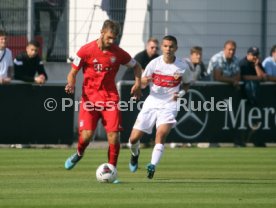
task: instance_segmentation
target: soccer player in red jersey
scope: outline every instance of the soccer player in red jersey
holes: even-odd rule
[[[133,67],[135,75],[135,83],[131,89],[131,94],[138,99],[141,97],[141,65],[133,59],[128,53],[115,44],[115,41],[120,32],[120,27],[117,22],[110,20],[106,20],[103,24],[99,38],[81,47],[77,53],[72,64],[72,68],[68,75],[67,80],[68,82],[65,88],[66,93],[74,93],[74,89],[76,81],[76,75],[82,67],[84,77],[82,89],[82,95],[79,114],[79,137],[78,141],[77,152],[68,158],[65,163],[65,168],[68,170],[72,169],[83,156],[85,149],[89,144],[97,126],[98,120],[101,118],[107,134],[109,146],[108,153],[108,162],[116,167],[120,149],[119,133],[122,129],[121,124],[121,113],[118,108],[119,97],[115,83],[115,77],[119,69],[120,65],[124,65],[128,67]]]

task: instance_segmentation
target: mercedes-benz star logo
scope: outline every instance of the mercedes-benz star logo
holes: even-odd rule
[[[191,108],[192,104],[194,109],[198,105],[202,105],[206,101],[203,95],[198,91],[193,89],[189,89],[188,94],[188,107],[187,105],[188,111],[180,111],[178,116],[177,119],[178,121],[176,125],[175,130],[177,134],[186,139],[191,140],[196,138],[202,133],[206,126],[208,121],[209,112],[201,108],[201,110],[195,111]]]

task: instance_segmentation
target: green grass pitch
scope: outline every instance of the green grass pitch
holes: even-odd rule
[[[166,149],[160,164],[157,168],[154,179],[150,180],[146,178],[145,166],[149,161],[152,149],[142,149],[138,172],[130,173],[128,169],[129,150],[122,148],[119,160],[118,169],[120,184],[101,184],[96,181],[95,174],[97,166],[106,161],[106,149],[87,149],[85,156],[73,170],[69,171],[64,169],[64,160],[76,150],[72,149],[9,149],[1,148],[0,153],[0,207],[7,208],[97,208],[105,207],[120,208],[151,208],[155,207],[162,208],[257,208],[276,208],[276,148],[212,148],[206,149],[192,148]]]

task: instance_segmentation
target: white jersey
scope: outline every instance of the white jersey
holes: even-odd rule
[[[191,76],[190,71],[187,64],[176,58],[174,63],[168,64],[164,62],[162,55],[150,61],[141,77],[152,77],[152,81],[150,84],[150,94],[145,101],[144,105],[137,118],[133,128],[144,132],[150,134],[155,124],[157,129],[161,124],[172,124],[174,128],[176,123],[177,109],[177,102],[173,99],[174,93],[178,92],[180,87],[181,83],[189,83],[191,80]]]
[[[7,78],[8,76],[8,68],[13,66],[12,54],[10,49],[6,48],[4,50],[0,50],[0,77],[3,78]]]
[[[178,92],[180,87],[181,83],[189,83],[191,80],[191,75],[189,72],[188,65],[184,62],[177,58],[175,59],[174,63],[169,64],[165,63],[163,59],[163,55],[162,55],[152,60],[147,66],[145,70],[142,75],[142,77],[152,77],[152,81],[150,84],[150,94],[147,98],[144,104],[145,108],[146,107],[162,108],[172,106],[170,107],[176,106],[176,102],[173,99],[174,93]]]

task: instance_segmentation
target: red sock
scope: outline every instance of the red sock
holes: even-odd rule
[[[109,161],[107,162],[115,166],[116,167],[119,154],[120,150],[120,143],[115,143],[117,144],[109,144],[108,155],[108,159]]]
[[[78,142],[77,150],[79,155],[82,156],[86,148],[89,144],[91,142],[88,142],[84,141],[82,137],[80,135]]]

